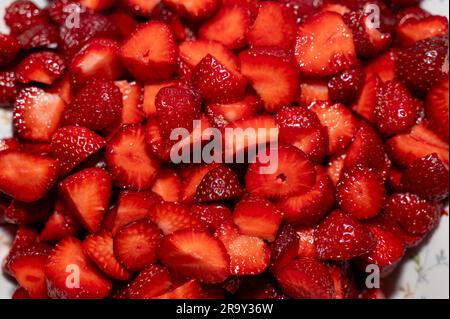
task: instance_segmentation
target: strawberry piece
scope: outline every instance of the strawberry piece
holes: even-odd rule
[[[180,128],[186,129],[191,132],[193,128],[193,121],[200,117],[201,101],[198,95],[192,90],[186,87],[177,87],[174,86],[161,89],[156,96],[155,101],[157,116],[159,120],[161,129],[164,137],[169,138],[175,128]]]
[[[317,258],[316,248],[314,240],[314,228],[310,227],[297,227],[296,231],[299,237],[298,253],[297,254],[298,257],[306,257]]]
[[[178,51],[175,38],[169,26],[164,23],[157,21],[151,21],[139,27],[132,33],[128,39],[123,42],[120,51],[120,56],[125,67],[139,80],[150,81],[166,80],[170,78],[175,71],[178,57]]]
[[[130,223],[148,217],[150,211],[154,206],[157,203],[162,199],[159,196],[151,192],[141,192],[125,191],[121,191],[118,196],[117,203],[115,208],[115,212],[110,229],[114,236],[121,228]]]
[[[50,19],[54,22],[59,26],[63,25],[67,20],[67,19],[71,13],[76,12],[84,13],[87,12],[93,12],[87,8],[80,4],[78,0],[53,0],[48,3],[47,9]]]
[[[381,276],[385,277],[393,271],[403,258],[406,250],[403,240],[391,232],[382,229],[382,228],[374,226],[369,226],[371,233],[375,236],[377,244],[370,253],[361,257],[359,261],[364,269],[366,265],[377,265],[380,270]]]
[[[232,223],[224,222],[216,231],[214,235],[222,241],[230,258],[230,274],[239,276],[244,275],[256,275],[264,272],[270,264],[270,249],[261,238],[241,235],[238,228]]]
[[[115,4],[116,0],[79,0],[80,4],[85,7],[91,9],[95,11],[100,11],[109,9]]]
[[[231,103],[211,103],[206,105],[205,111],[208,117],[214,125],[219,128],[222,128],[231,123],[243,119],[252,118],[256,116],[259,112],[261,108],[262,104],[260,99],[253,95],[246,95],[243,99],[237,102]]]
[[[19,151],[10,150],[0,152],[0,191],[12,197],[17,200],[27,202],[32,202],[41,199],[55,183],[58,176],[59,168],[57,161],[48,157],[34,155]],[[28,178],[23,178],[25,176]]]
[[[316,177],[316,172],[314,167],[305,154],[294,146],[280,146],[276,149],[271,149],[271,153],[276,152],[278,157],[275,163],[269,163],[275,166],[275,170],[269,173],[264,171],[267,165],[263,163],[258,155],[255,162],[250,164],[245,178],[246,187],[249,193],[269,198],[280,198],[308,192],[314,185]]]
[[[100,227],[106,209],[107,209],[112,190],[111,180],[110,176],[105,170],[98,168],[89,168],[78,172],[66,178],[60,183],[59,188],[60,194],[66,206],[77,218],[89,232],[96,232]]]
[[[208,53],[195,67],[192,72],[191,78],[193,86],[197,89],[206,101],[212,103],[228,103],[235,102],[243,98],[247,84],[245,77],[233,69],[229,69],[214,57]]]
[[[154,298],[163,294],[167,292],[171,288],[172,284],[172,280],[169,272],[163,267],[155,265],[151,265],[144,269],[132,282],[128,284],[124,291],[127,298],[132,299],[147,299]]]
[[[160,0],[121,0],[120,6],[121,5],[122,5],[126,11],[127,11],[134,15],[139,16],[148,17],[159,3],[162,1]]]
[[[297,257],[298,252],[299,248],[299,240],[300,238],[295,229],[289,224],[282,224],[275,240],[270,246],[271,254],[271,263],[270,263],[272,271],[283,268],[293,260]]]
[[[295,55],[299,65],[301,73],[310,76],[325,76],[332,75],[356,65],[356,56],[352,33],[350,29],[346,26],[342,17],[338,13],[325,11],[312,15],[309,19],[299,26],[296,43],[295,51]],[[335,30],[339,30],[338,34]]]
[[[60,167],[60,173],[63,177],[90,156],[105,147],[106,143],[104,139],[88,129],[84,127],[74,126],[66,126],[59,129],[53,134],[50,146],[52,156],[59,161]]]
[[[382,86],[382,82],[379,76],[375,73],[367,72],[365,79],[364,85],[358,100],[352,108],[356,113],[371,123],[375,123],[377,119],[376,116],[376,109],[378,102],[378,96]]]
[[[338,103],[339,104],[330,105],[329,103],[317,102],[310,105],[309,109],[317,115],[322,125],[327,128],[329,141],[328,146],[328,154],[335,154],[345,149],[351,142],[356,134],[357,126],[357,121],[351,111],[342,104]]]
[[[286,221],[293,224],[306,225],[312,226],[317,224],[333,206],[335,202],[334,194],[335,192],[334,186],[330,178],[323,168],[319,167],[317,169],[317,175],[315,183],[311,190],[303,194],[293,196],[281,199],[276,201],[276,206],[284,212],[283,216]]]
[[[386,144],[386,150],[392,160],[402,166],[408,166],[413,161],[417,159],[433,153],[436,153],[441,161],[448,167],[449,163],[449,147],[447,143],[443,141],[433,132],[428,128],[426,124],[422,123],[423,124],[417,124],[413,126],[410,133],[397,135],[388,140]]]
[[[340,3],[326,3],[326,2],[321,6],[320,11],[328,11],[335,12],[343,16],[351,11],[346,5],[345,7],[345,2],[340,1],[342,2]]]
[[[263,101],[265,109],[269,112],[276,112],[283,106],[291,104],[298,98],[300,85],[299,78],[299,73],[294,61],[291,56],[287,54],[283,51],[278,49],[254,49],[242,52],[239,56],[241,62],[242,74],[248,78],[250,83]]]
[[[287,7],[293,9],[294,13],[297,18],[297,24],[305,22],[310,16],[319,11],[323,3],[323,0],[316,1],[306,0],[277,0],[282,3]]]
[[[433,85],[439,80],[448,75],[448,63],[445,62],[448,51],[448,39],[445,37],[432,37],[417,42],[411,47],[399,51],[396,67],[396,73],[401,80],[414,92],[421,94],[426,94]]]
[[[171,202],[178,202],[180,199],[181,180],[176,171],[170,168],[163,168],[158,174],[153,185],[151,190],[155,193],[161,196],[164,201]]]
[[[396,35],[400,44],[405,47],[414,45],[418,41],[423,40],[431,37],[446,36],[448,35],[448,21],[446,17],[442,16],[436,16],[432,16],[424,17],[421,19],[407,19],[403,18],[400,23],[398,23],[396,30]]]
[[[151,83],[145,84],[144,89],[143,111],[144,111],[146,117],[149,118],[154,115],[156,114],[156,108],[155,99],[157,95],[162,88],[169,87],[176,85],[176,81],[167,81],[169,82],[157,83]]]
[[[435,153],[423,157],[415,160],[414,160],[406,169],[401,178],[401,185],[404,190],[418,195],[423,198],[433,201],[441,201],[448,197],[449,193],[449,181],[448,170]]]
[[[64,101],[67,105],[68,104],[70,103],[73,96],[73,90],[72,86],[70,82],[70,74],[67,72],[59,78],[49,87],[47,91],[50,93],[54,93],[59,95]]]
[[[279,285],[285,293],[294,298],[307,299],[331,299],[335,298],[335,294],[334,285],[327,266],[322,263],[311,258],[301,258],[291,262],[286,266],[276,272],[275,277]]]
[[[87,236],[83,243],[83,248],[85,252],[105,274],[109,275],[108,276],[118,280],[127,280],[130,278],[130,274],[119,262],[116,258],[114,254],[113,245],[113,238],[111,234],[105,231],[101,231],[100,233],[94,234]]]
[[[235,172],[226,166],[219,166],[206,173],[199,184],[196,191],[195,196],[195,201],[200,202],[206,202],[211,201],[224,200],[233,198],[238,197],[242,194],[242,189],[239,182],[238,178]]]
[[[246,35],[252,23],[252,15],[248,7],[243,5],[232,5],[228,6],[224,6],[210,19],[201,26],[199,30],[199,37],[209,40],[214,40],[222,43],[230,49],[240,49],[246,45]],[[228,26],[225,29],[224,26]]]
[[[121,125],[128,124],[139,124],[144,120],[145,116],[143,109],[143,86],[136,82],[120,81],[116,81],[115,84],[118,87],[122,94],[122,99],[123,105],[121,117],[120,122]]]
[[[410,234],[415,235],[422,235],[427,234],[437,226],[440,218],[440,212],[436,205],[425,200],[416,195],[408,193],[397,193],[388,198],[385,204],[385,213],[399,223],[402,228]]]
[[[52,248],[44,244],[35,244],[19,250],[8,256],[7,263],[5,266],[13,277],[17,280],[20,286],[24,288],[31,298],[36,299],[47,299],[47,294],[44,270],[51,249]]]
[[[35,87],[27,87],[22,90],[17,97],[14,107],[13,123],[16,131],[21,138],[32,141],[48,142],[55,131],[56,131],[60,124],[65,107],[65,103],[57,94],[47,93],[42,89]]]
[[[211,16],[216,10],[218,8],[219,2],[218,0],[199,0],[187,2],[180,0],[164,0],[163,3],[169,7],[175,9],[175,11],[181,15],[184,15],[193,20],[198,20],[206,18]]]
[[[45,267],[45,274],[47,285],[47,293],[50,298],[89,299],[101,299],[106,297],[109,293],[111,289],[111,282],[105,275],[100,272],[83,251],[82,243],[77,239],[73,237],[67,237],[58,243],[50,255]]]
[[[162,202],[157,204],[150,210],[149,217],[162,231],[165,236],[179,230],[187,229],[202,230],[204,229],[204,225],[200,218],[196,215],[191,212],[188,206],[181,204],[174,203],[168,202]]]
[[[395,76],[396,62],[398,51],[396,48],[390,48],[385,52],[374,59],[370,61],[365,65],[366,77],[366,83],[368,82],[367,78],[370,73],[374,73],[384,82],[390,81],[394,80]]]
[[[54,193],[50,191],[50,193],[41,199],[36,201],[30,202],[24,202],[13,199],[5,211],[4,216],[5,221],[11,224],[26,225],[45,222],[49,216],[53,208]]]
[[[328,91],[330,99],[335,103],[342,103],[347,105],[356,99],[360,94],[363,88],[364,84],[365,75],[363,70],[359,68],[354,69],[346,70],[330,78],[328,82]]]
[[[200,219],[205,226],[212,232],[216,231],[217,228],[222,225],[223,222],[230,219],[232,215],[231,210],[227,206],[220,204],[196,204],[191,206],[191,212]]]
[[[378,172],[373,169],[358,166],[343,174],[338,183],[336,189],[336,198],[338,203],[343,210],[357,219],[369,219],[378,215],[383,206],[386,193],[383,176]]]
[[[66,67],[63,57],[52,51],[42,51],[40,52],[32,53],[18,64],[16,70],[19,81],[26,84],[30,82],[37,82],[47,84],[51,84],[62,75]]]
[[[443,139],[448,142],[449,140],[449,95],[447,94],[449,90],[449,80],[446,76],[445,78],[437,82],[430,90],[427,96],[425,106],[426,115],[428,119],[433,130]]]
[[[342,265],[338,265],[330,264],[329,267],[330,274],[333,281],[336,294],[336,299],[356,299],[358,295],[358,291],[356,285],[352,272],[349,270],[349,266],[347,263]]]
[[[326,81],[319,79],[304,79],[300,85],[300,90],[301,92],[299,101],[301,106],[306,107],[310,105],[313,102],[317,100],[322,101],[330,101],[327,83]]]
[[[8,150],[20,150],[21,146],[17,139],[12,137],[13,138],[0,139],[0,152]]]
[[[79,27],[73,27],[73,22],[69,23],[63,23],[60,28],[59,33],[60,38],[59,43],[60,47],[70,60],[88,41],[94,38],[104,38],[116,40],[120,40],[120,38],[116,28],[112,22],[107,17],[100,14],[89,12],[82,12],[79,16]]]
[[[72,215],[64,206],[60,200],[58,200],[55,205],[53,213],[48,218],[46,222],[44,227],[40,233],[39,236],[40,241],[53,242],[58,242],[66,237],[75,236],[80,231],[82,227],[78,222]]]
[[[182,181],[182,185],[180,197],[182,202],[187,202],[185,203],[193,202],[195,197],[196,191],[202,180],[207,173],[215,168],[219,167],[219,164],[212,163],[207,165],[197,165],[189,166],[189,168],[184,171],[181,171]]]
[[[21,0],[19,1],[15,1],[7,7],[6,6],[4,19],[6,24],[10,29],[12,34],[17,34],[22,32],[28,29],[34,25],[47,22],[48,18],[45,12],[37,7],[33,2],[25,0]]]
[[[13,61],[17,55],[20,50],[20,46],[17,40],[13,36],[9,35],[1,34],[0,32],[0,67],[2,67]]]
[[[183,300],[190,299],[205,299],[205,293],[202,288],[198,280],[192,279],[184,284],[164,294],[157,297],[157,299],[185,299]]]
[[[69,68],[72,84],[78,87],[82,87],[85,82],[91,77],[102,78],[108,80],[116,80],[124,74],[124,69],[118,56],[120,47],[118,42],[110,39],[101,38],[99,39],[92,39],[83,46],[79,52],[75,54],[70,63]]]
[[[206,283],[219,283],[224,281],[229,275],[229,257],[222,242],[206,232],[189,230],[180,230],[165,237],[162,241],[159,247],[159,257],[162,263],[166,264],[172,271],[182,276],[189,277],[199,280]]]
[[[42,23],[33,26],[19,34],[18,34],[16,38],[23,49],[47,48],[48,47],[57,45],[59,40],[59,32],[58,28],[54,25],[49,23]]]
[[[160,166],[159,161],[147,153],[145,142],[145,133],[143,127],[139,125],[124,126],[114,135],[106,149],[106,163],[112,175],[113,179],[115,185],[124,188],[132,190],[145,190],[150,189],[153,181],[156,176]]]
[[[12,242],[10,250],[8,255],[11,256],[20,251],[25,249],[30,246],[34,246],[38,244],[39,240],[38,239],[38,235],[35,229],[24,226],[19,225],[15,233],[13,242]],[[5,267],[6,272],[8,272],[7,261]],[[6,262],[9,258],[7,255]]]
[[[346,156],[345,152],[341,154],[337,154],[331,157],[326,167],[326,171],[332,182],[335,187],[337,184],[344,170],[344,165]]]
[[[0,70],[0,107],[8,107],[15,103],[16,97],[21,90],[22,84],[18,81],[18,77],[15,71],[11,70]]]
[[[64,113],[64,121],[65,125],[78,125],[83,126],[92,130],[100,130],[109,126],[115,122],[120,115],[122,107],[122,95],[118,87],[114,85],[114,82],[107,80],[93,78],[87,81],[83,87],[79,90],[66,109]]]
[[[141,219],[124,226],[114,237],[114,254],[123,266],[130,271],[140,271],[144,269],[155,262],[157,258],[157,249],[160,243],[162,236],[161,231],[153,223],[146,219]]]
[[[12,296],[12,299],[31,299],[31,297],[25,288],[21,287],[18,287],[14,292]]]
[[[262,2],[259,8],[257,16],[247,35],[248,43],[253,47],[276,46],[288,51],[293,47],[295,40],[297,28],[296,23],[296,18],[292,9],[288,8],[277,2]]]
[[[417,116],[417,109],[413,99],[406,87],[400,82],[394,80],[382,84],[378,93],[378,100],[375,112],[378,128],[380,132],[386,135],[391,135],[399,133],[406,130],[414,124]]]
[[[162,131],[158,120],[154,118],[150,118],[147,123],[145,127],[145,141],[147,146],[147,150],[155,157],[162,161],[169,162],[171,161],[170,155],[173,145],[173,141],[171,141],[165,137],[162,136]]]
[[[374,249],[376,243],[376,239],[366,226],[339,210],[335,210],[322,221],[315,230],[314,237],[318,257],[323,260],[330,260],[345,261],[368,253]]]
[[[282,299],[286,298],[279,290],[276,285],[271,278],[267,277],[257,276],[245,281],[241,286],[237,292],[237,299],[254,300]]]
[[[249,236],[258,237],[264,240],[271,242],[275,240],[282,218],[281,212],[272,204],[266,199],[259,197],[250,195],[245,197],[238,202],[235,207],[233,213],[233,221],[238,227],[241,234]]]
[[[138,23],[132,16],[128,14],[123,12],[118,11],[112,13],[108,15],[108,19],[113,23],[122,37],[122,38],[126,38],[130,36],[132,33],[137,27]],[[155,0],[153,1],[157,1],[159,0]],[[123,0],[122,3],[124,2]]]

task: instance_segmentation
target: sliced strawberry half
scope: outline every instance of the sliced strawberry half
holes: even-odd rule
[[[162,135],[162,131],[159,122],[156,118],[150,118],[145,126],[145,140],[147,147],[148,152],[149,152],[158,159],[165,162],[171,162],[171,156],[170,156],[172,148],[174,145],[174,141],[171,141],[167,138]]]
[[[396,31],[396,35],[399,42],[402,46],[407,47],[413,45],[418,41],[432,37],[443,36],[448,35],[448,21],[446,17],[433,15],[433,16],[424,17],[421,19],[408,19],[404,17],[401,21],[397,26]]]
[[[0,34],[0,67],[2,67],[6,65],[14,60],[21,47],[20,46],[20,45],[14,36],[10,35],[2,34]]]
[[[108,17],[109,19],[114,25],[123,38],[126,38],[130,36],[137,27],[138,23],[134,18],[134,17],[129,14],[125,12],[120,11],[116,11],[114,12],[109,14]],[[153,0],[156,1],[160,1],[158,0]],[[125,0],[121,2],[123,3]]]
[[[42,198],[36,201],[30,202],[25,202],[13,199],[9,204],[7,208],[4,213],[4,217],[5,221],[11,224],[23,225],[27,225],[39,223],[44,223],[50,215],[53,208],[55,195],[52,189],[50,192]]]
[[[106,142],[103,138],[86,128],[77,126],[66,126],[59,129],[53,134],[50,146],[52,156],[59,161],[60,167],[60,174],[64,176],[86,159],[106,146]]]
[[[364,85],[362,89],[361,93],[357,101],[352,108],[356,113],[368,121],[372,123],[376,123],[376,109],[378,101],[378,95],[381,89],[382,83],[380,77],[376,74],[371,72],[367,72],[366,75]]]
[[[373,250],[376,244],[376,239],[366,226],[339,210],[335,210],[322,221],[317,227],[315,231],[314,238],[317,253],[319,258],[323,260],[330,260],[345,261],[366,254]]]
[[[305,107],[309,106],[313,102],[318,100],[321,101],[330,101],[328,86],[326,81],[322,79],[302,79],[300,86],[300,97],[299,101],[301,106]]]
[[[206,232],[189,230],[181,230],[165,237],[162,241],[159,248],[159,257],[162,263],[166,264],[172,271],[182,276],[194,278],[206,283],[219,283],[224,281],[229,275],[229,257],[225,248],[222,242]]]
[[[36,87],[27,87],[22,90],[17,97],[14,106],[13,123],[16,131],[21,138],[32,141],[39,142],[48,142],[53,134],[60,125],[65,107],[65,103],[57,94],[47,93],[43,89]]]
[[[47,286],[47,293],[50,298],[89,299],[101,299],[107,297],[112,287],[109,278],[100,272],[84,252],[82,244],[79,240],[73,237],[67,237],[58,243],[50,255],[45,267],[45,275]]]
[[[105,231],[101,231],[101,232],[87,236],[83,243],[83,248],[85,252],[104,273],[113,278],[119,280],[128,280],[131,276],[129,272],[122,266],[116,258],[114,254],[113,243],[113,238],[111,234]]]
[[[242,74],[248,78],[250,83],[263,101],[265,109],[269,112],[275,112],[283,106],[289,105],[296,101],[299,95],[300,82],[298,69],[292,56],[282,50],[281,49],[252,49],[247,51],[241,52],[239,56],[241,63]]]
[[[148,153],[146,149],[145,138],[145,132],[143,127],[139,125],[128,125],[121,128],[113,137],[107,147],[106,152],[106,163],[112,175],[113,179],[115,185],[124,188],[137,191],[150,189],[159,169],[160,164],[158,160]]]
[[[213,233],[221,224],[227,220],[230,220],[232,214],[230,208],[222,204],[195,204],[191,206],[191,212],[200,218],[205,226]]]
[[[54,51],[42,51],[40,52],[32,53],[23,60],[17,65],[16,70],[19,81],[26,84],[30,82],[36,82],[50,85],[65,72],[66,66],[64,58]]]
[[[20,150],[21,146],[17,139],[13,137],[9,138],[3,139],[0,139],[0,152],[8,150]]]
[[[125,42],[123,42],[120,51],[120,56],[125,67],[138,79],[146,81],[168,80],[175,71],[178,55],[178,50],[175,38],[169,26],[163,22],[155,21],[150,21],[136,29]]]
[[[299,237],[298,251],[297,256],[300,257],[306,257],[317,258],[317,254],[316,249],[314,238],[314,228],[312,227],[298,227],[297,226],[296,231]]]
[[[253,118],[253,117],[257,116],[261,109],[262,105],[261,100],[254,95],[246,95],[243,99],[237,102],[231,103],[210,103],[206,105],[205,111],[207,115],[211,122],[215,127],[222,128],[229,124],[237,121],[243,119]]]
[[[154,298],[163,294],[167,292],[172,286],[172,280],[170,274],[166,268],[156,265],[151,265],[146,268],[130,283],[126,287],[123,292],[127,298],[132,299],[147,299]]]
[[[328,82],[328,90],[330,98],[334,103],[342,103],[347,105],[355,100],[360,94],[362,90],[364,85],[365,75],[364,71],[360,68],[353,68],[355,69],[346,70],[332,77]]]
[[[113,245],[114,249],[114,254],[123,266],[130,271],[139,271],[156,262],[157,257],[157,249],[160,243],[162,236],[162,234],[158,227],[150,221],[146,219],[141,219],[124,226],[114,237],[114,241]]]
[[[157,299],[185,299],[183,300],[190,299],[205,299],[205,293],[202,288],[198,280],[192,279],[184,284],[164,294],[157,297]]]
[[[200,202],[205,202],[223,200],[239,197],[243,192],[236,173],[226,166],[219,166],[206,173],[206,174],[202,179],[197,188],[195,195],[195,201]]]
[[[270,266],[272,271],[276,271],[277,269],[281,269],[297,257],[299,248],[299,240],[300,238],[296,230],[289,224],[284,223],[281,226],[274,242],[270,244],[271,256],[271,262]]]
[[[444,78],[436,83],[430,90],[427,96],[425,106],[426,116],[429,121],[431,126],[436,133],[443,139],[448,142],[449,140],[449,95],[447,94],[449,90],[449,81],[448,77],[444,77]]]
[[[54,209],[53,213],[49,216],[46,222],[44,227],[40,233],[39,236],[40,241],[54,242],[58,242],[66,237],[72,236],[76,236],[82,228],[78,221],[76,219],[66,208],[63,204],[61,200],[57,200]]]
[[[96,232],[100,227],[105,212],[108,207],[112,190],[111,179],[110,175],[104,170],[99,168],[88,168],[71,175],[62,181],[59,186],[59,190],[66,206],[77,218],[89,232]]]
[[[32,202],[41,199],[49,191],[56,181],[59,173],[59,167],[58,162],[51,158],[43,156],[29,154],[24,152],[12,150],[9,150],[0,152],[0,191],[18,200],[26,202]]]
[[[246,174],[245,179],[246,187],[249,193],[262,196],[268,198],[279,198],[305,193],[313,187],[316,179],[316,172],[313,164],[309,161],[307,156],[301,151],[293,146],[287,146],[281,145],[277,148],[269,150],[276,155],[271,156],[269,164],[273,169],[267,171],[268,165],[262,162],[261,155],[257,156],[255,163],[251,163]]]
[[[351,270],[348,263],[345,263],[341,265],[331,264],[329,265],[329,269],[332,280],[333,280],[336,293],[336,299],[356,299],[358,295],[358,292],[355,279]]]
[[[171,202],[177,202],[180,200],[181,182],[180,177],[174,169],[168,167],[162,169],[158,174],[153,185],[151,190],[155,193],[161,196],[164,201]]]
[[[45,11],[39,8],[31,1],[26,0],[24,1],[15,1],[5,8],[5,13],[4,20],[6,24],[11,30],[12,34],[16,34],[28,29],[32,26],[36,24],[47,22],[48,18]]]
[[[213,164],[204,164],[191,166],[187,169],[181,171],[182,181],[182,185],[180,197],[182,202],[190,202],[194,201],[196,191],[198,187],[207,173],[213,169],[219,167],[219,164],[211,163]]]
[[[146,117],[149,118],[155,115],[156,113],[156,107],[155,100],[158,93],[162,88],[174,86],[177,83],[174,81],[166,81],[168,82],[156,83],[149,83],[145,84],[144,89],[143,106],[143,110]]]
[[[31,297],[25,288],[21,287],[18,287],[14,292],[12,296],[12,299],[31,299]]]
[[[325,11],[326,12],[320,12],[312,16],[306,21],[300,25],[298,30],[295,49],[295,55],[299,65],[301,73],[310,76],[326,76],[335,74],[356,65],[356,55],[352,32],[346,25],[341,15],[337,13]]]
[[[392,81],[396,76],[395,72],[396,66],[395,68],[398,52],[398,48],[390,48],[385,52],[374,59],[368,62],[365,67],[366,74],[375,73],[383,82]]]
[[[171,8],[175,9],[177,13],[184,15],[191,19],[197,20],[206,18],[210,16],[214,13],[217,8],[219,4],[219,0],[199,0],[188,2],[181,0],[164,0],[163,3]]]
[[[100,11],[109,9],[115,4],[116,0],[79,0],[80,4],[85,7],[91,9],[95,11]]]
[[[118,87],[122,94],[122,99],[123,105],[120,123],[121,125],[128,124],[136,124],[140,123],[144,120],[145,116],[143,109],[143,97],[144,99],[143,90],[143,86],[135,81],[129,82],[124,80],[122,81],[115,81],[115,85]]]
[[[282,214],[275,206],[266,199],[259,197],[249,195],[240,200],[236,205],[233,212],[233,221],[238,227],[240,231],[244,235],[258,237],[269,242],[274,241],[282,220]]]

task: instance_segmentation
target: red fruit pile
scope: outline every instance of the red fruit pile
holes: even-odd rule
[[[422,10],[416,1],[363,1],[151,0],[52,0],[43,10],[27,0],[18,0],[6,8],[5,21],[12,32],[0,35],[0,107],[12,107],[14,136],[0,141],[0,222],[17,225],[17,233],[3,269],[19,283],[13,298],[217,298],[233,296],[243,298],[380,298],[383,292],[363,287],[366,265],[377,264],[386,277],[404,257],[406,249],[418,245],[438,225],[443,206],[449,194],[448,20]],[[278,161],[274,170],[264,175],[265,160],[259,155],[243,164],[201,163],[171,163],[171,132],[180,126],[192,134],[182,141],[185,145],[196,144],[193,121],[201,121],[202,128],[235,129],[231,140],[224,139],[224,145],[239,155],[249,147],[277,140]],[[376,27],[366,5],[376,5],[381,13]],[[263,131],[254,142],[241,133],[248,128]],[[79,9],[71,14],[66,8],[75,6]]]

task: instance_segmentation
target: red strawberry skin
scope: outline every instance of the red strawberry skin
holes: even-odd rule
[[[229,168],[224,166],[222,166],[212,170],[205,175],[200,183],[197,188],[195,196],[195,200],[198,202],[205,202],[228,199],[240,196],[242,192],[242,189],[239,183],[236,173]]]
[[[20,46],[16,39],[13,36],[9,35],[1,34],[0,32],[0,67],[2,67],[13,61],[20,49]]]
[[[444,78],[436,83],[430,90],[427,96],[425,106],[426,116],[429,121],[431,126],[436,133],[446,141],[449,142],[449,95],[447,94],[449,90],[449,81],[448,77],[444,77]]]
[[[7,70],[0,70],[0,107],[9,106],[13,104],[17,95],[21,89],[22,84],[18,80],[17,74],[14,70],[10,70],[6,69]]]
[[[330,98],[334,103],[342,103],[347,105],[356,99],[361,91],[363,87],[364,83],[365,75],[363,70],[359,68],[354,69],[346,70],[332,77],[328,82],[328,90]]]
[[[32,26],[41,23],[47,22],[48,18],[45,12],[37,7],[32,1],[22,0],[20,1],[15,1],[5,9],[5,17],[4,17],[6,25],[10,27],[12,34],[17,34],[28,29]]]
[[[50,85],[63,74],[66,68],[66,65],[63,57],[57,53],[52,51],[42,51],[40,52],[32,53],[19,64],[16,69],[19,79],[22,83],[37,82]]]

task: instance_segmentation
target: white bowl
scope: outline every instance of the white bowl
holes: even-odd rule
[[[402,265],[391,276],[384,280],[385,288],[385,292],[389,298],[438,298],[449,299],[449,220],[448,216],[443,216],[439,226],[431,236],[418,248],[408,251],[408,255]],[[435,14],[443,15],[448,17],[448,0],[425,0],[422,7]],[[8,252],[11,242],[11,229],[6,227],[0,227],[0,262]],[[0,138],[11,136],[11,113],[0,108]],[[4,299],[10,298],[16,287],[15,283],[10,281],[7,277],[0,273],[0,298]],[[7,29],[3,21],[4,9],[14,0],[1,0],[0,7],[0,31],[7,32]],[[45,0],[32,0],[38,5],[44,5]]]

